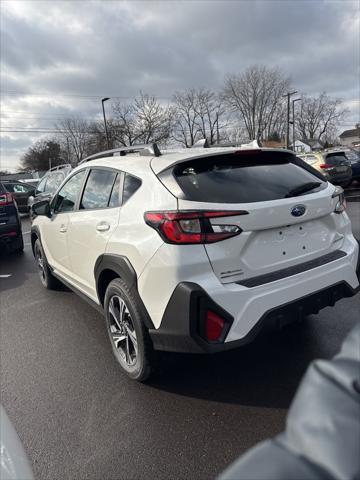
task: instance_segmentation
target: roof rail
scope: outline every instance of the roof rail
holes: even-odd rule
[[[53,167],[49,169],[49,171],[53,171],[60,170],[66,168],[71,168],[71,164],[67,163],[69,164],[64,164],[56,166]]]
[[[118,153],[121,156],[126,155],[126,153],[132,153],[139,152],[141,156],[153,156],[160,157],[161,153],[156,143],[151,143],[153,144],[135,145],[126,147],[122,147],[104,151],[91,155],[82,160],[79,164],[85,163],[92,160],[109,156],[113,156]]]

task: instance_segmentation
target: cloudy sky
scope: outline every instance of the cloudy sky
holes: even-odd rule
[[[101,114],[101,96],[132,98],[139,90],[159,96],[164,102],[168,101],[174,91],[189,87],[221,88],[226,73],[236,73],[255,63],[281,67],[285,73],[291,76],[293,86],[301,93],[316,94],[325,91],[332,96],[342,98],[350,111],[340,128],[351,128],[359,118],[359,1],[333,0],[257,0],[119,1],[33,1],[1,0],[1,169],[16,169],[22,154],[35,141],[44,135],[43,130],[52,129],[55,121],[69,115],[75,115],[89,119]]]

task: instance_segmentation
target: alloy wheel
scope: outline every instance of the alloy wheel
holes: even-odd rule
[[[133,322],[128,308],[124,300],[119,295],[115,295],[110,298],[108,309],[109,313],[109,331],[112,343],[115,349],[119,354],[122,360],[129,366],[134,366],[137,360],[138,350],[137,338]]]

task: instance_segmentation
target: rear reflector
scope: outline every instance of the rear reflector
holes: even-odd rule
[[[218,315],[214,312],[209,309],[206,314],[206,331],[205,329],[206,339],[211,342],[220,340],[222,335],[225,323],[224,319],[223,319]]]
[[[320,167],[322,169],[329,169],[333,167],[329,164],[321,164]]]

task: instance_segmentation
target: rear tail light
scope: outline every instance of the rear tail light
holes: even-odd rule
[[[327,163],[323,164],[320,164],[320,168],[323,169],[328,169],[333,168],[330,164],[326,164]]]
[[[249,214],[245,211],[179,211],[175,212],[171,211],[166,211],[162,212],[146,212],[144,215],[145,222],[157,231],[166,243],[177,244],[203,244],[214,243],[232,237],[241,233],[241,228],[235,224],[219,224],[215,225],[210,222],[210,219],[214,218],[235,216]]]
[[[7,193],[0,195],[0,205],[3,206],[5,206],[14,203],[14,199],[11,193]]]
[[[205,329],[206,340],[210,342],[215,342],[220,340],[222,336],[224,329],[225,323],[224,319],[214,312],[209,309],[206,314],[206,318]]]
[[[337,186],[332,196],[332,198],[336,198],[337,200],[334,211],[336,213],[341,213],[345,211],[346,207],[346,200],[343,188],[339,186]]]

